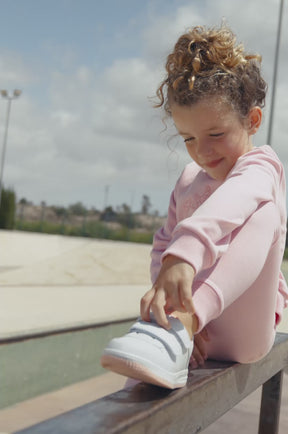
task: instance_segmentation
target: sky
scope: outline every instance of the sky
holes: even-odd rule
[[[25,198],[37,205],[43,201],[48,205],[68,206],[81,201],[86,207],[100,210],[110,205],[115,208],[125,203],[135,212],[140,211],[143,195],[149,196],[152,205],[151,212],[157,211],[162,215],[166,214],[170,195],[176,181],[189,159],[181,139],[176,135],[172,121],[165,128],[162,121],[163,111],[153,108],[155,92],[164,75],[164,64],[178,37],[189,28],[198,25],[220,25],[223,18],[236,34],[239,42],[243,42],[247,51],[261,53],[263,74],[269,86],[263,124],[253,143],[258,146],[266,143],[271,103],[271,93],[280,0],[91,0],[0,0],[1,21],[0,32],[0,89],[6,89],[12,96],[14,89],[21,89],[22,95],[12,101],[3,177],[5,187],[14,189],[18,200]],[[283,162],[288,179],[288,6],[285,0],[284,8],[272,140],[271,144]],[[0,149],[2,154],[7,106],[7,100],[0,98]]]

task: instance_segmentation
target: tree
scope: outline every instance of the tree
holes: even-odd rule
[[[75,215],[82,216],[86,215],[87,214],[87,210],[85,206],[80,202],[77,202],[77,203],[70,205],[69,208],[70,213]]]
[[[135,227],[136,223],[134,215],[132,214],[130,206],[124,203],[118,208],[118,222],[124,226],[125,226],[131,229]]]
[[[56,215],[61,218],[61,217],[63,218],[67,216],[68,212],[66,208],[62,206],[53,206],[52,208]]]
[[[149,211],[152,205],[151,204],[149,196],[145,195],[143,195],[142,198],[142,205],[141,210],[142,214],[146,215],[149,214]]]
[[[1,195],[0,212],[0,228],[9,229],[13,229],[14,227],[15,218],[16,204],[16,197],[15,192],[11,189],[4,189],[3,187]]]
[[[27,199],[25,198],[21,198],[19,202],[20,205],[28,205],[29,203]]]
[[[100,220],[102,221],[111,222],[115,222],[117,219],[117,214],[110,205],[104,209],[104,210],[100,215]]]

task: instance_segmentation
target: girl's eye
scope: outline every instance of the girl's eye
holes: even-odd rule
[[[194,137],[191,137],[184,139],[184,143],[186,143],[190,141],[193,141],[194,139]]]
[[[224,132],[220,133],[214,134],[210,134],[211,137],[220,137],[224,135]]]

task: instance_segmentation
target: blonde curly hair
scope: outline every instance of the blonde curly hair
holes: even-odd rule
[[[188,106],[208,97],[219,96],[226,102],[231,104],[241,117],[246,117],[252,107],[257,105],[262,108],[265,104],[267,85],[260,73],[261,55],[245,53],[243,45],[236,43],[236,38],[232,31],[226,26],[223,25],[219,28],[209,28],[198,26],[193,28],[179,38],[175,45],[173,52],[167,56],[166,69],[167,75],[158,88],[156,93],[160,102],[154,106],[159,107],[163,106],[167,114],[171,114],[171,104],[176,103],[182,106]]]

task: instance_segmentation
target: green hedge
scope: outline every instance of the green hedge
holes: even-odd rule
[[[16,204],[16,197],[15,192],[11,189],[7,189],[3,188],[2,191],[1,195],[0,212],[0,228],[5,229],[13,229],[14,227],[15,218]]]
[[[78,236],[112,240],[151,244],[153,239],[153,232],[141,232],[128,228],[124,226],[118,229],[112,229],[100,221],[92,222],[88,222],[81,227],[77,226],[58,224],[54,224],[47,222],[28,222],[17,220],[15,227],[18,230],[34,232],[41,232],[51,234],[58,234],[72,236]]]

